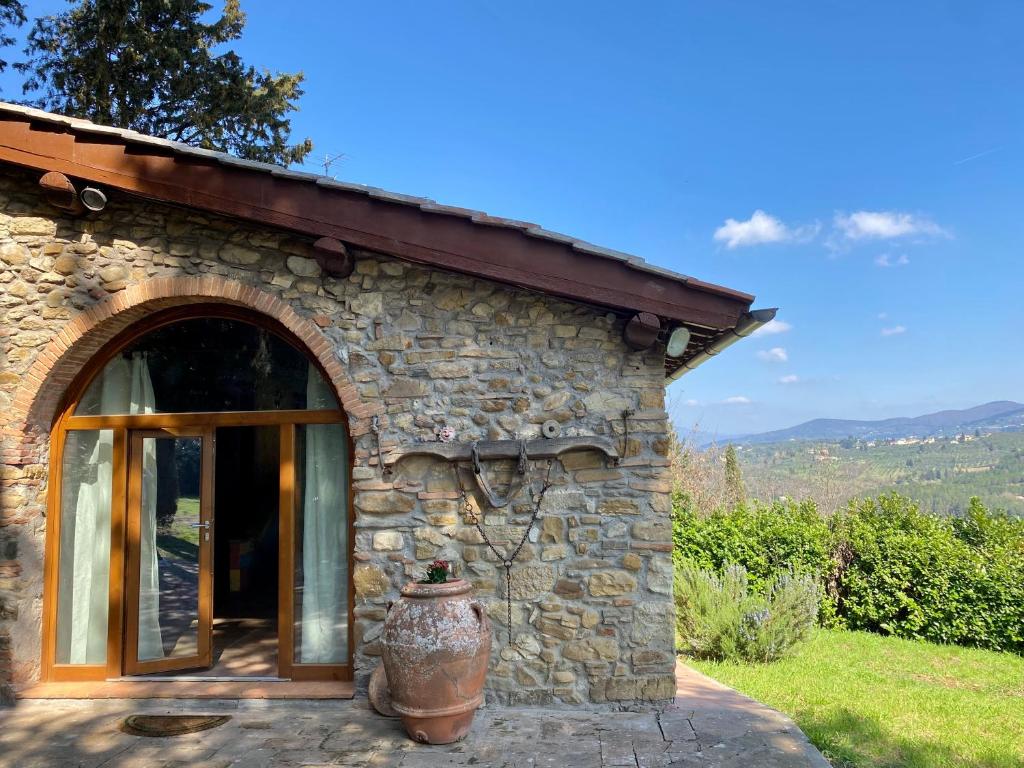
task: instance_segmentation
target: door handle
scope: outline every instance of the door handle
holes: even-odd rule
[[[203,537],[205,541],[210,541],[210,521],[204,521],[206,522],[195,523],[191,523],[188,525],[192,528],[200,528],[204,529]]]

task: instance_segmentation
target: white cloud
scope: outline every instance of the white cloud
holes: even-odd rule
[[[730,218],[726,219],[725,223],[714,232],[714,240],[726,242],[727,247],[731,249],[743,246],[786,241],[790,236],[789,230],[782,221],[758,209],[752,214],[751,218],[745,221],[740,221]]]
[[[906,327],[902,325],[898,325],[890,327],[881,328],[881,336],[889,336],[898,335],[902,334],[906,332]]]
[[[762,336],[775,335],[787,332],[793,328],[788,322],[773,319],[753,332],[752,336]]]
[[[875,258],[876,265],[883,268],[903,266],[908,265],[910,261],[909,257],[905,254],[901,254],[895,257],[894,257],[889,254],[882,254]]]
[[[733,396],[727,398],[723,400],[723,404],[733,405],[738,404],[750,404],[752,401],[748,397],[744,396]]]
[[[788,361],[788,353],[783,347],[774,347],[767,350],[761,350],[757,352],[757,357],[763,361],[774,363],[783,363]]]
[[[950,237],[949,233],[929,218],[913,214],[893,211],[857,211],[848,215],[837,211],[834,217],[834,226],[847,240],[889,239],[913,235],[936,236]]]
[[[799,376],[792,374],[780,377],[778,381],[782,384],[791,384],[799,382]]]
[[[688,399],[685,401],[685,405],[689,407],[695,407],[700,405],[699,401],[695,399]]]
[[[796,240],[805,241],[814,237],[820,228],[818,224],[790,228],[779,219],[758,208],[745,222],[729,218],[714,233],[713,240],[725,243],[727,248],[732,249],[739,247]]]
[[[879,313],[878,313],[877,317],[879,318],[877,319],[885,319],[888,317],[888,313],[884,311]]]

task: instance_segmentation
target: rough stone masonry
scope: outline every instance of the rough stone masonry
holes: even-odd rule
[[[600,435],[614,439],[624,457],[616,467],[592,451],[566,454],[555,465],[540,519],[513,570],[512,645],[507,644],[504,570],[464,514],[454,469],[438,459],[411,457],[386,476],[377,465],[375,435],[352,416],[354,520],[355,674],[362,684],[379,660],[379,637],[388,602],[434,558],[448,559],[475,587],[495,623],[495,641],[487,691],[490,703],[629,708],[670,700],[675,694],[668,439],[664,397],[664,348],[634,353],[621,341],[624,317],[560,299],[357,250],[355,273],[342,280],[323,274],[308,241],[286,232],[113,194],[102,214],[74,218],[42,200],[35,176],[8,169],[0,178],[0,409],[7,415],[41,349],[69,323],[117,299],[119,292],[163,278],[208,277],[207,285],[250,286],[316,324],[340,364],[358,402],[378,408],[383,449],[436,438],[439,428],[450,425],[460,441],[538,437],[543,421],[559,421],[563,435]],[[39,673],[48,437],[5,420],[0,505],[0,684],[35,680]],[[526,491],[506,510],[493,510],[470,498],[492,541],[509,547],[520,539],[532,509]],[[492,467],[496,482],[512,470],[510,465]],[[531,476],[538,490],[545,467],[539,463]],[[631,410],[626,446],[623,413]]]

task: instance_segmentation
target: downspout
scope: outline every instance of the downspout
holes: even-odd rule
[[[773,319],[777,312],[777,308],[753,310],[744,314],[736,326],[724,332],[713,340],[702,350],[683,362],[681,366],[666,378],[666,385],[678,379],[740,340],[749,336],[759,328]]]

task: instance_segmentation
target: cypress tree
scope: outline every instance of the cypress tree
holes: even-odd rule
[[[730,504],[734,506],[743,503],[746,499],[746,492],[741,469],[734,445],[729,444],[725,453],[725,481],[727,494]]]

